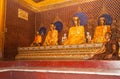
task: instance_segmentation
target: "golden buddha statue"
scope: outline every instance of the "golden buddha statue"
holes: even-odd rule
[[[74,26],[72,27],[70,27],[67,39],[63,42],[63,45],[77,45],[83,43],[84,43],[85,39],[85,37],[84,26],[80,26],[80,19],[77,17],[73,17]]]
[[[109,25],[105,25],[105,18],[103,17],[102,16],[99,20],[100,25],[96,27],[95,32],[93,38],[92,42],[93,41],[95,43],[101,43],[105,42],[105,38],[104,37],[106,32],[111,32],[110,26]]]
[[[36,35],[32,44],[30,45],[33,46],[40,46],[42,42],[42,36],[38,33],[40,32],[36,32]]]
[[[58,31],[56,30],[56,26],[52,23],[51,22],[50,29],[51,30],[49,30],[45,39],[45,41],[43,45],[46,46],[54,45],[58,45]]]

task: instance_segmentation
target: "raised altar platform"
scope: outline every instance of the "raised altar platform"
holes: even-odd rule
[[[19,47],[18,50],[18,56],[17,54],[16,59],[45,59],[43,60],[50,59],[61,59],[59,60],[66,59],[73,59],[71,60],[78,59],[88,59],[92,57],[95,53],[101,46],[103,44],[83,44],[79,45],[69,45],[63,46],[65,45],[52,46],[48,46],[32,47]]]
[[[19,47],[18,49],[18,53],[15,59],[18,60],[22,60],[27,59],[31,60],[35,59],[36,61],[36,59],[40,60],[38,59],[45,60],[79,60],[88,59],[92,57],[94,55],[95,55],[97,50],[99,50],[102,45],[103,44],[83,44],[79,45],[69,45],[63,46],[65,45],[52,46],[48,46],[32,47]]]

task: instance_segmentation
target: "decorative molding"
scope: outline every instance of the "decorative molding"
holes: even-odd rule
[[[81,4],[90,2],[95,1],[97,0],[70,0],[72,1],[69,0],[69,1],[57,4],[47,6],[39,7],[38,10],[39,8],[38,12],[40,12],[54,9],[61,8],[69,6]]]
[[[30,4],[25,1],[21,1],[23,0],[19,1],[19,3],[28,8],[34,11],[35,12],[40,12],[54,9],[61,8],[74,5],[86,3],[94,1],[97,1],[95,0],[68,0],[64,2],[53,4],[45,6],[39,6],[37,7]]]

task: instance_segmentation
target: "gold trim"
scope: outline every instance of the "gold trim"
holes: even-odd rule
[[[82,1],[78,0],[70,0],[72,1],[68,1],[63,3],[51,5],[42,7],[39,7],[39,11],[37,12],[40,12],[54,9],[66,7],[76,5],[90,2],[95,1],[97,0],[80,0]]]
[[[38,7],[31,5],[33,4],[27,3],[27,2],[23,0],[19,0],[19,3],[24,6],[30,9],[35,12],[40,12],[54,9],[61,8],[74,5],[86,3],[94,1],[97,1],[95,0],[66,0],[66,1],[54,4],[43,6],[38,6]]]

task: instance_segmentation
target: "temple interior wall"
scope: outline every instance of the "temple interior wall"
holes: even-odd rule
[[[97,20],[99,16],[106,13],[107,14],[111,15],[114,23],[116,19],[120,18],[120,5],[119,0],[98,0],[91,2],[87,3],[79,4],[68,6],[61,8],[50,10],[40,12],[36,13],[24,7],[19,4],[18,0],[7,0],[7,5],[6,12],[6,30],[7,32],[5,34],[5,50],[4,54],[5,58],[9,60],[10,59],[14,59],[14,57],[17,53],[17,49],[18,47],[29,46],[32,42],[34,38],[35,32],[35,30],[37,30],[44,26],[47,28],[47,32],[48,31],[50,23],[52,23],[58,21],[58,20],[62,22],[63,24],[63,29],[60,33],[59,31],[59,45],[61,42],[61,37],[62,37],[64,33],[68,33],[68,29],[72,26],[72,19],[73,15],[77,13],[78,12],[83,12],[87,14],[88,18],[88,25],[85,25],[85,30],[87,31],[85,32],[90,31],[93,36],[96,25],[97,27],[98,21],[99,20]],[[18,18],[18,10],[19,8],[23,9],[25,11],[29,14],[28,20],[25,20]],[[120,26],[116,26],[118,30],[120,27]]]

